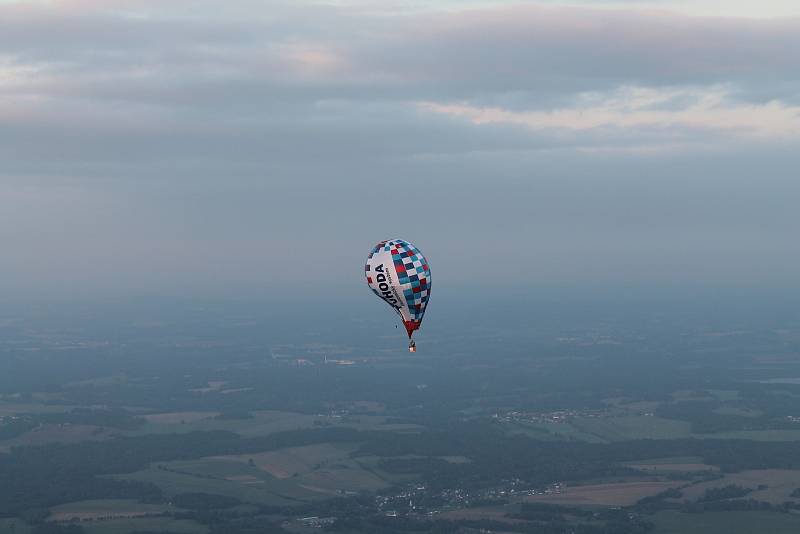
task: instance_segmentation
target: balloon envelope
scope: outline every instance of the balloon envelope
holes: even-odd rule
[[[374,293],[388,304],[401,316],[409,337],[421,324],[430,295],[431,281],[430,269],[427,261],[420,251],[412,244],[401,239],[393,239],[378,243],[369,254],[365,268],[366,281]]]

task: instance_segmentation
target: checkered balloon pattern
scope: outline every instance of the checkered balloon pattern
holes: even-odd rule
[[[418,325],[423,318],[430,295],[431,283],[431,272],[427,261],[421,252],[412,244],[401,239],[381,241],[370,251],[365,268],[367,281],[371,289],[381,298],[389,303],[402,317],[404,321],[410,321]],[[377,269],[388,271],[389,275],[387,282],[390,287],[388,294],[377,280]]]

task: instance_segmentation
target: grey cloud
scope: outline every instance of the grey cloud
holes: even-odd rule
[[[625,84],[662,85],[737,83],[746,97],[767,98],[796,96],[800,59],[792,52],[800,47],[800,22],[796,20],[757,20],[698,18],[663,13],[610,11],[585,8],[503,7],[465,12],[429,13],[383,17],[344,8],[326,8],[266,3],[217,18],[214,11],[187,16],[136,17],[100,9],[77,13],[13,5],[0,7],[0,48],[23,62],[40,62],[53,77],[52,91],[75,91],[98,97],[92,87],[98,84],[108,98],[137,96],[123,85],[137,87],[141,98],[169,97],[170,91],[191,94],[188,84],[207,92],[222,81],[235,88],[241,84],[310,93],[330,91],[333,95],[391,99],[469,99],[484,102],[513,101],[523,95],[527,106],[551,102],[576,92],[612,89]],[[338,72],[306,80],[286,64],[285,46],[308,42],[341,57],[347,65]],[[69,82],[58,78],[61,73],[70,76]]]
[[[729,84],[731,99],[766,101],[777,98],[793,103],[797,96],[800,29],[796,20],[766,21],[696,18],[660,13],[514,6],[480,10],[386,16],[356,8],[311,6],[295,3],[240,2],[221,10],[209,3],[175,2],[169,9],[149,0],[131,0],[108,7],[105,3],[10,4],[0,7],[0,46],[9,67],[22,69],[0,87],[0,131],[9,169],[65,164],[182,158],[190,162],[230,159],[256,162],[268,155],[272,164],[290,163],[299,151],[320,156],[359,153],[397,157],[438,153],[563,147],[624,146],[633,139],[645,144],[702,143],[714,136],[709,132],[669,126],[648,131],[632,128],[564,135],[559,132],[534,133],[517,126],[471,127],[458,120],[419,114],[412,103],[422,100],[457,101],[522,110],[569,106],[579,92],[612,90],[624,85],[665,86]],[[329,53],[337,65],[307,73],[292,55],[293,46],[299,54]],[[692,97],[680,96],[661,104],[659,109],[680,108]]]
[[[734,99],[762,101],[797,97],[799,22],[697,19],[672,15],[590,10],[505,7],[479,12],[379,14],[356,7],[312,7],[289,3],[160,2],[131,0],[112,4],[95,2],[0,7],[0,233],[6,259],[0,267],[0,289],[7,291],[53,290],[146,292],[363,291],[359,270],[362,250],[378,239],[400,235],[418,243],[433,262],[439,287],[465,285],[504,262],[507,275],[495,283],[614,283],[707,279],[754,281],[771,271],[775,283],[796,284],[797,170],[797,140],[748,142],[717,132],[666,125],[655,128],[612,128],[567,134],[557,128],[539,132],[516,125],[476,124],[419,109],[418,100],[459,101],[524,110],[569,106],[580,92],[613,90],[622,85],[683,86],[731,85]],[[330,260],[326,272],[306,271],[310,249]],[[679,142],[682,147],[649,153],[625,151],[633,144],[667,146]],[[463,243],[480,243],[479,251],[464,262]],[[666,109],[686,107],[689,96],[660,103]]]
[[[738,83],[745,89],[772,86],[778,81],[796,84],[800,70],[800,59],[792,51],[800,47],[800,20],[759,21],[736,19],[697,18],[659,13],[645,13],[568,8],[515,7],[464,14],[439,15],[407,32],[396,32],[385,46],[359,50],[365,57],[364,62],[374,68],[406,73],[398,78],[440,82],[457,97],[471,98],[507,92],[526,91],[534,95],[609,89],[625,84],[658,85]]]

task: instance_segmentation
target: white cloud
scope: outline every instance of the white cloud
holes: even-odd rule
[[[750,0],[541,0],[524,2],[520,0],[440,0],[433,2],[422,0],[386,0],[377,4],[372,0],[319,0],[319,3],[399,13],[442,11],[455,11],[467,9],[498,8],[496,7],[527,5],[589,7],[594,9],[661,10],[693,16],[750,18],[758,19],[800,16],[800,4],[795,0],[764,0],[757,2]]]
[[[422,102],[418,105],[423,110],[463,119],[477,125],[494,124],[520,125],[538,132],[550,131],[555,135],[567,132],[600,134],[623,130],[630,131],[629,137],[639,137],[641,143],[653,144],[652,134],[659,134],[668,146],[696,141],[699,134],[703,134],[702,143],[714,142],[718,136],[726,137],[768,139],[800,139],[800,106],[790,106],[774,100],[760,105],[732,100],[728,89],[721,87],[690,89],[681,88],[663,89],[628,87],[608,93],[582,93],[572,106],[542,111],[509,110],[496,107],[484,107],[463,103]],[[594,135],[591,142],[597,146],[602,146],[602,137]],[[609,135],[604,138],[611,143],[617,143],[618,135]]]

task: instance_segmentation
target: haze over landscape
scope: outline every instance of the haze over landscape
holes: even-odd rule
[[[410,1],[0,0],[0,534],[284,533],[517,532],[551,534],[778,534],[800,532],[800,249],[797,245],[800,143],[800,3],[786,0]],[[364,260],[376,242],[406,238],[424,251],[436,283],[414,355],[405,351],[406,335],[397,317],[364,286]]]

